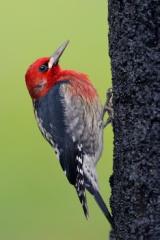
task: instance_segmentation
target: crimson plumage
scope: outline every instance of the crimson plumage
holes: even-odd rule
[[[54,149],[62,168],[71,184],[74,185],[83,208],[86,218],[89,216],[85,190],[86,189],[92,194],[106,217],[112,225],[112,218],[100,194],[96,169],[96,165],[102,153],[103,143],[103,129],[102,106],[99,98],[97,92],[86,75],[72,70],[62,70],[58,62],[60,57],[69,42],[67,40],[51,57],[47,57],[39,59],[32,64],[27,71],[25,77],[27,87],[33,102],[35,115],[39,128],[43,135]]]

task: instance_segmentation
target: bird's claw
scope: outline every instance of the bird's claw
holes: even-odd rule
[[[112,95],[113,97],[112,87],[111,87],[107,90],[106,95],[106,100],[102,113],[102,120],[103,120],[105,113],[108,112],[109,118],[104,122],[103,123],[103,128],[105,128],[110,122],[112,123],[114,116],[114,112],[112,106]]]

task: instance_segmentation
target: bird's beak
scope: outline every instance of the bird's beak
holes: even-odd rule
[[[64,44],[59,47],[50,58],[49,62],[48,63],[48,68],[51,68],[52,66],[57,64],[60,57],[65,49],[69,42],[69,40],[67,40]]]

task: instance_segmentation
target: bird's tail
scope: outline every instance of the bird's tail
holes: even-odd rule
[[[101,210],[111,225],[112,228],[114,228],[114,223],[113,218],[110,213],[107,207],[100,194],[99,189],[98,182],[96,174],[96,172],[94,171],[91,176],[93,177],[89,179],[86,173],[85,175],[84,173],[85,187],[94,198],[96,201]]]
[[[105,216],[111,225],[113,229],[114,227],[114,225],[113,218],[110,213],[107,207],[100,194],[98,191],[94,191],[94,194],[93,195],[97,203]]]

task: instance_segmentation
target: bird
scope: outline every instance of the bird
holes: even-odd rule
[[[97,92],[86,74],[71,70],[65,70],[61,69],[59,62],[61,56],[69,42],[69,40],[63,44],[49,57],[40,58],[30,65],[26,72],[25,77],[26,85],[32,100],[35,117],[39,128],[42,134],[54,150],[62,168],[70,184],[74,186],[83,209],[85,215],[88,220],[89,216],[89,213],[85,189],[93,196],[105,216],[113,229],[113,219],[100,193],[96,165],[102,154],[103,146],[103,129],[105,124],[103,122],[104,110]]]

